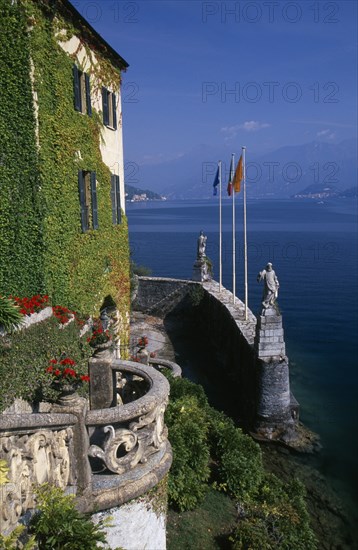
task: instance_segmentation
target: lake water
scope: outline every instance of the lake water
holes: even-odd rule
[[[319,455],[310,459],[329,480],[353,513],[357,508],[358,407],[357,390],[358,352],[358,264],[357,259],[358,229],[356,200],[341,199],[322,202],[306,200],[249,201],[247,207],[249,306],[255,314],[259,311],[262,288],[256,281],[257,273],[271,260],[280,282],[279,304],[283,317],[287,353],[290,360],[291,387],[301,406],[301,421],[320,435],[323,448]],[[214,278],[218,280],[218,251],[219,247],[217,198],[209,200],[130,203],[127,208],[131,246],[134,262],[151,268],[153,276],[191,278],[193,264],[196,258],[196,242],[200,229],[208,236],[206,252],[214,264]],[[232,202],[227,198],[223,203],[223,285],[232,290]],[[236,295],[243,300],[244,292],[242,202],[236,199]]]

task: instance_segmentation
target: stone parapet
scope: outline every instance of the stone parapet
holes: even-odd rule
[[[133,308],[144,313],[153,315],[164,316],[174,308],[186,295],[191,287],[195,286],[202,286],[198,283],[193,281],[167,278],[143,277],[138,277],[138,287],[136,297],[133,303]]]
[[[245,319],[245,305],[237,296],[234,303],[232,292],[223,287],[220,289],[220,284],[213,280],[203,284],[203,288],[207,291],[209,295],[213,297],[221,303],[230,314],[240,332],[250,346],[253,346],[256,328],[256,317],[248,307],[247,309],[247,319]]]
[[[159,358],[149,358],[149,364],[155,368],[160,371],[165,368],[170,370],[173,377],[177,378],[182,376],[182,370],[179,365],[171,361]]]
[[[78,508],[87,512],[97,511],[122,504],[145,493],[156,485],[168,472],[172,459],[171,448],[167,438],[167,429],[164,423],[164,416],[169,394],[169,385],[167,379],[153,367],[110,358],[106,381],[113,383],[120,380],[124,386],[129,386],[127,393],[130,402],[125,402],[123,392],[121,403],[107,408],[88,410],[88,401],[75,394],[53,405],[50,413],[9,413],[0,415],[0,459],[5,459],[10,468],[8,475],[9,481],[0,487],[1,510],[0,515],[1,532],[6,534],[12,530],[24,514],[35,507],[34,487],[48,481],[76,495]],[[102,399],[107,401],[107,395],[96,398],[92,390],[92,401],[99,405]],[[100,366],[98,362],[91,363],[94,369]],[[113,387],[108,394],[113,395]],[[95,383],[94,390],[99,388]]]

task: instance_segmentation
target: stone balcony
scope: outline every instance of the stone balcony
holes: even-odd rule
[[[103,359],[92,358],[89,363],[90,376],[94,378],[90,393],[90,408],[87,400],[75,394],[51,406],[47,404],[41,408],[49,412],[6,412],[0,415],[0,458],[5,459],[11,468],[8,474],[9,482],[0,487],[0,498],[2,505],[0,515],[1,533],[9,533],[27,512],[35,508],[33,486],[48,482],[61,487],[67,492],[75,494],[78,506],[83,511],[90,512],[103,510],[120,505],[143,494],[156,485],[167,473],[173,460],[164,420],[164,413],[168,401],[169,385],[165,377],[153,367],[115,359],[110,356]]]

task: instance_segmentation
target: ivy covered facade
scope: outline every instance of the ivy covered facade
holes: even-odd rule
[[[53,302],[88,314],[97,313],[105,297],[112,296],[123,316],[129,309],[129,255],[128,232],[125,210],[120,83],[121,73],[129,65],[88,24],[67,0],[0,0],[0,82],[2,93],[0,104],[0,294],[21,296],[45,293],[51,296]]]

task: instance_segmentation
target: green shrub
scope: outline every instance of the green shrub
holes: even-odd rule
[[[309,518],[304,499],[305,491],[303,484],[297,480],[293,480],[290,484],[284,485],[274,474],[266,474],[260,486],[256,501],[245,506],[245,510],[231,538],[233,550],[243,550],[247,549],[254,550],[316,550],[317,542],[309,524]]]
[[[252,440],[252,438],[242,432],[240,428],[235,427],[233,421],[224,414],[212,408],[210,410],[210,430],[209,428],[212,455],[218,466],[219,481],[233,498],[241,500],[246,500],[254,495],[262,479],[263,471],[262,455],[259,445]]]
[[[199,285],[194,285],[190,286],[188,293],[189,298],[192,306],[195,307],[199,306],[201,302],[204,297],[205,293],[203,288],[202,285],[198,284]]]
[[[184,378],[169,378],[171,386],[170,399],[175,402],[179,401],[185,404],[185,399],[195,398],[207,425],[207,436],[206,445],[208,445],[211,457],[217,465],[217,470],[219,486],[229,493],[233,497],[237,499],[246,498],[255,492],[261,481],[263,472],[262,456],[259,446],[248,436],[242,433],[241,429],[236,427],[233,421],[223,413],[218,411],[209,405],[203,387]]]
[[[186,379],[174,378],[169,373],[168,378],[171,386],[170,401],[166,414],[166,420],[169,430],[169,439],[173,448],[173,465],[169,475],[169,501],[182,511],[194,508],[199,505],[208,486],[210,463],[216,477],[215,486],[224,491],[233,499],[239,502],[242,513],[237,527],[231,536],[232,550],[314,550],[316,546],[315,538],[309,524],[309,517],[304,499],[305,493],[303,485],[295,479],[288,486],[271,474],[266,474],[263,467],[262,454],[259,445],[235,426],[234,421],[222,413],[209,406],[206,396],[202,387]]]
[[[168,436],[173,448],[173,462],[170,472],[168,484],[168,494],[170,503],[175,506],[181,511],[195,508],[202,500],[208,488],[207,483],[210,475],[209,464],[210,457],[207,439],[208,425],[205,413],[195,395],[178,399],[169,403],[165,419],[169,432]]]
[[[104,528],[107,524],[101,522],[94,525],[89,516],[81,513],[76,509],[73,495],[65,495],[60,488],[44,484],[36,490],[38,512],[34,517],[30,525],[30,529],[35,535],[39,550],[92,550],[103,548],[102,544],[106,542]]]
[[[88,371],[87,362],[90,354],[88,345],[80,341],[79,328],[74,321],[64,328],[60,328],[57,320],[53,317],[12,335],[9,348],[4,346],[0,341],[0,377],[1,381],[0,400],[0,411],[10,405],[14,399],[19,397],[32,402],[55,399],[58,394],[51,386],[51,377],[46,373],[46,369],[51,359],[64,353],[76,361],[76,370],[81,374],[86,375]]]
[[[25,528],[23,525],[19,525],[8,535],[2,535],[0,532],[0,546],[1,550],[34,550],[36,547],[35,538],[36,537],[32,536],[25,542],[20,541],[24,534]]]
[[[146,266],[136,264],[133,260],[130,260],[130,273],[132,278],[134,276],[132,275],[143,276],[150,276],[152,272],[151,268],[150,268]]]
[[[168,377],[170,384],[170,395],[171,401],[175,401],[184,397],[194,397],[197,399],[198,403],[203,410],[207,411],[209,407],[207,397],[204,390],[202,386],[198,384],[196,384],[185,378],[175,378],[170,375]]]
[[[4,297],[0,296],[0,329],[3,328],[6,332],[10,332],[20,324],[23,317],[18,308],[12,300]]]

